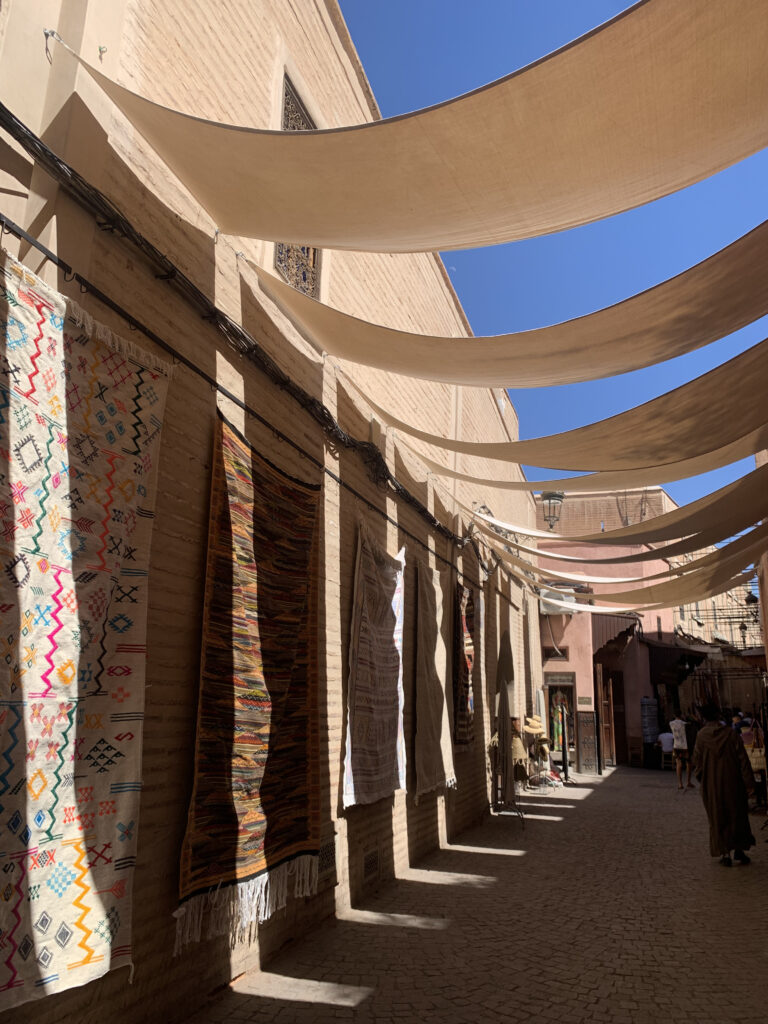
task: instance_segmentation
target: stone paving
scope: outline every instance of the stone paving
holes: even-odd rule
[[[697,790],[677,791],[675,774],[621,768],[602,778],[579,776],[575,784],[522,798],[527,813],[524,831],[516,817],[496,816],[457,837],[453,845],[433,854],[343,917],[328,921],[270,961],[265,970],[244,975],[192,1021],[196,1024],[219,1022],[425,1022],[605,1022],[609,1024],[758,1024],[768,1021],[768,828],[761,832],[762,816],[751,817],[757,841],[751,866],[725,868],[709,857],[706,816]]]

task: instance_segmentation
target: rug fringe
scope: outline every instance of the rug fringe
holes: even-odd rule
[[[172,376],[174,364],[116,334],[106,325],[93,319],[93,317],[71,298],[67,298],[67,307],[66,318],[76,326],[81,328],[90,336],[122,355],[155,372],[161,373],[167,376]]]
[[[176,934],[173,956],[179,956],[186,945],[201,941],[204,917],[208,918],[206,938],[228,935],[231,947],[243,942],[252,942],[256,933],[256,925],[264,922],[286,906],[288,900],[289,876],[294,876],[293,890],[296,897],[311,897],[316,895],[318,887],[318,855],[303,855],[259,876],[234,885],[222,886],[189,899],[172,914],[176,920]]]

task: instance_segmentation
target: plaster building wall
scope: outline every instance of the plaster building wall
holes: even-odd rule
[[[62,1019],[122,1022],[183,1017],[234,976],[254,966],[315,921],[357,900],[364,890],[395,874],[484,813],[488,803],[486,752],[500,638],[508,630],[514,659],[516,707],[529,710],[542,676],[536,613],[518,585],[496,572],[488,582],[471,546],[455,549],[414,510],[372,482],[357,454],[328,449],[316,422],[242,358],[127,246],[103,230],[9,139],[0,141],[2,209],[126,309],[305,449],[348,486],[339,485],[185,367],[175,367],[164,424],[151,570],[142,802],[134,909],[135,982],[128,987],[126,971],[13,1011],[14,1024],[51,1024]],[[324,403],[349,434],[378,442],[396,476],[443,523],[461,534],[465,528],[454,501],[483,502],[507,520],[533,524],[536,515],[530,497],[436,479],[390,435],[379,432],[347,377],[351,377],[389,409],[431,431],[472,439],[503,440],[517,437],[517,419],[505,392],[412,381],[321,357],[259,290],[237,252],[273,267],[273,244],[219,235],[207,214],[86,76],[54,48],[50,66],[43,49],[42,27],[54,27],[71,46],[99,65],[104,72],[153,100],[209,118],[279,129],[286,71],[318,127],[356,123],[377,117],[376,105],[334,0],[295,0],[291,4],[157,0],[11,0],[0,7],[0,93],[16,115],[101,190],[223,310],[248,330],[294,381]],[[191,789],[213,432],[217,405],[253,444],[290,474],[323,483],[320,684],[323,842],[335,862],[313,899],[294,899],[260,929],[256,942],[230,948],[227,939],[205,941],[172,958],[179,853]],[[359,519],[391,554],[406,545],[404,667],[406,744],[412,744],[414,624],[411,614],[417,558],[441,570],[450,561],[483,593],[485,631],[477,631],[474,675],[477,727],[474,746],[456,753],[458,789],[414,803],[405,793],[341,814],[339,793],[356,533]],[[468,325],[438,256],[321,253],[320,297],[348,311],[393,326],[453,336],[467,335]],[[82,295],[23,243],[14,253],[121,335],[126,323],[89,295]],[[133,343],[152,346],[137,332]]]

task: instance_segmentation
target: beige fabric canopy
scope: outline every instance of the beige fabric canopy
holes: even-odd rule
[[[488,546],[492,550],[508,564],[514,565],[542,579],[566,580],[582,584],[604,584],[647,583],[660,580],[680,578],[706,568],[722,564],[727,558],[736,556],[760,541],[765,542],[768,537],[768,526],[762,525],[720,548],[707,552],[690,562],[681,564],[647,576],[620,577],[591,575],[584,573],[573,573],[558,569],[549,569],[535,565],[506,550],[501,539],[489,540]],[[656,560],[663,560],[666,556],[658,549],[654,553]],[[700,544],[696,550],[700,550],[704,546]]]
[[[632,543],[650,543],[679,538],[701,531],[723,530],[716,539],[721,539],[749,526],[768,515],[768,462],[733,482],[686,505],[637,523],[607,531],[577,535],[568,535],[507,522],[461,505],[465,512],[490,526],[506,531],[549,540],[610,545]]]
[[[302,293],[247,259],[267,294],[316,346],[337,357],[409,376],[463,385],[505,387],[538,387],[585,381],[616,375],[667,360],[715,341],[768,314],[768,221],[695,267],[653,288],[597,312],[559,324],[525,332],[488,337],[464,338],[428,336],[389,328],[350,316]]]
[[[715,526],[710,529],[658,547],[643,546],[627,554],[603,557],[577,556],[558,551],[552,551],[523,544],[518,541],[505,541],[489,527],[476,521],[476,529],[493,544],[506,544],[541,559],[589,566],[610,564],[615,565],[663,559],[671,559],[698,552],[734,536],[744,527],[737,529]]]
[[[353,385],[381,421],[399,432],[440,449],[476,457],[530,465],[556,467],[562,470],[633,470],[660,466],[682,460],[712,455],[704,471],[721,466],[717,450],[768,424],[766,388],[768,381],[768,340],[764,340],[714,369],[675,389],[630,410],[576,429],[535,439],[510,442],[467,441],[443,437],[420,429],[394,416],[378,404],[353,381]]]
[[[589,596],[604,603],[620,603],[625,606],[627,602],[662,603],[667,607],[682,603],[687,603],[700,597],[709,595],[710,589],[730,582],[737,573],[744,571],[768,549],[768,522],[728,545],[726,549],[714,553],[720,557],[703,567],[675,579],[625,591],[602,591]]]
[[[578,476],[535,481],[510,479],[501,477],[482,477],[477,474],[452,469],[432,459],[400,437],[397,441],[422,462],[429,472],[436,476],[460,480],[478,487],[515,491],[567,490],[576,493],[629,489],[661,484],[693,477],[750,456],[768,447],[768,427],[762,427],[717,450],[698,457],[644,469],[594,473]]]
[[[690,595],[675,600],[652,603],[631,600],[632,595],[627,591],[628,602],[610,602],[601,610],[617,614],[625,611],[641,613],[668,608],[675,604],[706,599],[747,584],[754,576],[754,569],[748,569],[726,580],[708,585],[701,584],[699,588],[692,591]],[[552,589],[548,587],[545,599],[548,603],[561,604],[564,614],[587,613],[593,614],[601,606],[574,602],[558,602],[556,594],[566,595],[571,591]],[[592,594],[589,599],[599,600],[602,595]]]
[[[81,63],[207,210],[223,233],[345,249],[389,251],[425,251],[483,246],[559,231],[627,210],[690,185],[758,151],[768,143],[768,25],[764,0],[643,0],[602,27],[518,72],[459,98],[414,113],[359,126],[307,132],[273,132],[206,121],[155,104],[116,84],[95,68]]]

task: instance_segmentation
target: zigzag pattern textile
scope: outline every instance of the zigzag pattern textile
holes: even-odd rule
[[[90,981],[131,962],[131,909],[140,793],[149,559],[160,435],[168,381],[168,366],[116,337],[10,257],[3,255],[0,304],[3,345],[0,355],[0,707],[0,1010]]]
[[[457,583],[455,594],[454,661],[454,744],[459,745],[467,745],[472,743],[474,734],[474,695],[473,688],[475,604],[472,589]]]
[[[346,743],[344,765],[343,806],[373,803],[406,786],[406,765],[403,720],[404,695],[402,661],[405,552],[403,548],[394,558],[380,548],[361,525],[359,531],[350,643]]]
[[[209,531],[194,784],[182,850],[176,952],[202,937],[203,919],[208,917],[208,934],[227,934],[233,943],[249,936],[252,927],[286,905],[290,874],[296,897],[316,892],[320,826],[317,702],[317,525],[321,486],[292,478],[261,456],[231,425],[220,419],[214,461]]]

